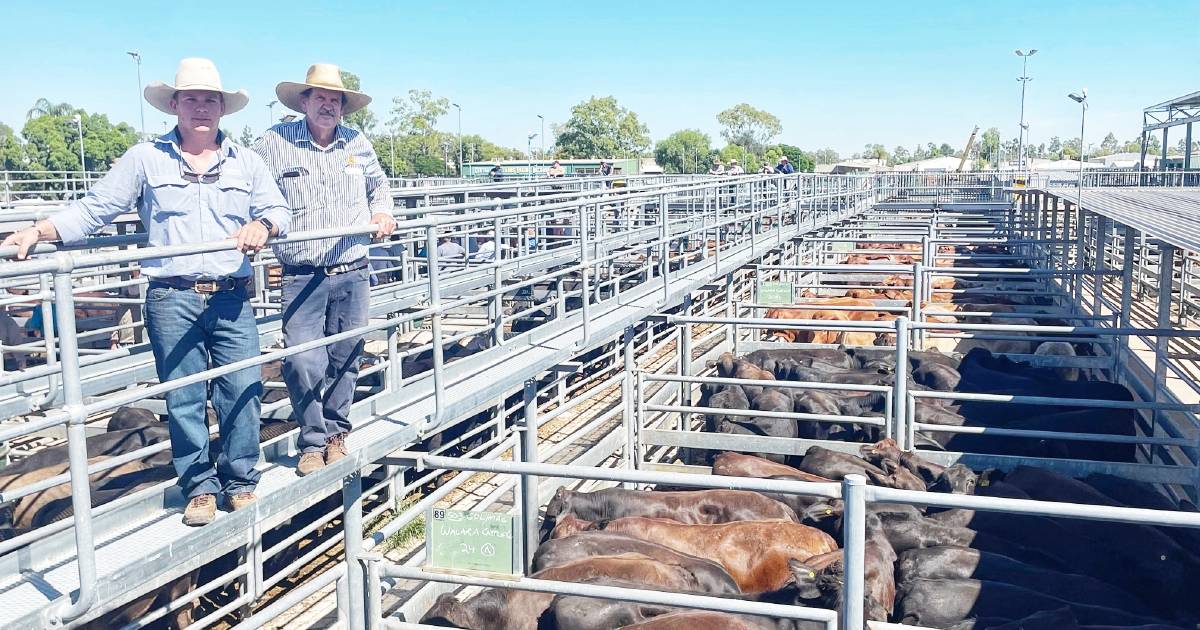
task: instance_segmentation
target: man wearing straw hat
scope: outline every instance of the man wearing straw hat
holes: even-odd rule
[[[220,117],[243,109],[250,99],[245,91],[224,91],[215,65],[207,59],[182,59],[173,86],[151,81],[143,94],[152,106],[177,118],[177,127],[153,141],[134,145],[87,195],[57,214],[7,238],[3,245],[17,245],[22,259],[37,241],[61,239],[64,244],[78,244],[121,214],[137,208],[151,247],[192,245],[232,238],[237,248],[142,261],[142,273],[149,279],[144,322],[162,384],[260,355],[259,334],[249,300],[251,268],[244,253],[261,251],[270,236],[286,235],[292,216],[261,157],[229,140],[219,130]],[[215,518],[217,494],[225,494],[234,510],[254,502],[258,477],[261,373],[257,365],[212,378],[212,400],[223,442],[214,467],[209,458],[210,435],[206,415],[208,385],[202,381],[166,391],[173,462],[181,488],[189,500],[182,521],[188,525],[205,525]]]
[[[365,94],[345,88],[339,68],[331,64],[313,64],[302,83],[283,81],[275,87],[280,103],[306,116],[300,120],[279,124],[266,131],[253,147],[264,159],[292,209],[294,231],[361,228],[356,233],[303,242],[282,244],[274,248],[283,270],[283,330],[286,346],[294,346],[367,326],[370,279],[368,248],[372,236],[382,239],[395,229],[392,195],[372,145],[365,135],[338,123],[342,117],[366,107],[372,99]],[[346,456],[345,438],[352,428],[349,414],[357,380],[362,336],[354,336],[286,357],[282,371],[300,430],[299,444],[302,454],[296,470],[302,477]],[[375,226],[369,233],[361,229]]]

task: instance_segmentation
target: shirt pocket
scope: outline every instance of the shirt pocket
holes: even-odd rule
[[[289,207],[294,211],[300,211],[305,209],[309,206],[308,193],[305,189],[311,185],[311,175],[301,174],[299,175],[280,178],[280,189]]]
[[[251,194],[251,189],[248,180],[240,177],[224,176],[215,183],[220,192],[219,207],[215,209],[217,213],[242,224],[249,222],[249,210]]]
[[[187,189],[190,184],[177,173],[166,174],[147,174],[147,192],[146,199],[150,215],[154,222],[168,222],[170,218],[186,214],[195,203],[194,197]]]

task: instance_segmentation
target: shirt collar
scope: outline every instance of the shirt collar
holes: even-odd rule
[[[167,144],[174,148],[177,156],[182,156],[178,127],[176,126],[170,131],[162,135],[155,138],[155,142],[161,144]],[[217,142],[221,149],[221,153],[222,157],[234,157],[236,144],[222,131],[218,130]]]
[[[315,141],[307,124],[307,120],[302,118],[292,123],[300,126],[296,138],[297,142],[306,142],[319,149],[320,148]],[[329,147],[324,147],[327,149],[334,145],[347,143],[351,138],[352,130],[345,126],[339,123],[335,128],[334,140]]]

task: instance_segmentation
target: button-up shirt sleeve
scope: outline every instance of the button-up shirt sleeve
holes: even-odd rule
[[[274,178],[260,155],[256,151],[244,150],[242,154],[246,160],[251,182],[250,214],[252,219],[266,218],[278,229],[278,237],[286,237],[292,221],[292,214]]]
[[[372,215],[379,213],[391,214],[394,207],[394,203],[387,177],[382,169],[376,153],[364,133],[361,137],[367,145],[367,150],[371,158],[364,166],[364,172],[370,211]]]
[[[121,214],[133,211],[142,193],[146,178],[140,153],[152,149],[147,145],[134,145],[115,165],[110,172],[92,187],[83,198],[75,200],[66,208],[48,219],[54,226],[62,242],[67,245],[82,244],[88,236],[102,228]]]

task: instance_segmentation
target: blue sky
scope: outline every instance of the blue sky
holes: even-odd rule
[[[578,2],[233,2],[141,3],[116,1],[6,3],[0,50],[4,96],[0,101],[0,121],[18,129],[36,97],[66,102],[138,125],[136,74],[127,49],[143,53],[143,79],[172,80],[179,57],[206,56],[216,60],[227,88],[246,88],[252,96],[249,108],[222,121],[226,129],[265,128],[275,82],[301,79],[310,62],[327,60],[359,74],[377,115],[386,121],[391,99],[413,88],[427,89],[462,104],[464,133],[479,133],[503,145],[524,147],[526,133],[538,130],[538,113],[551,122],[565,122],[572,105],[593,95],[612,95],[639,115],[656,141],[681,128],[699,128],[719,141],[716,112],[743,101],[770,111],[783,121],[782,141],[808,148],[831,147],[846,155],[871,142],[911,147],[920,141],[962,145],[974,124],[999,127],[1004,138],[1015,136],[1019,114],[1019,47],[1040,49],[1031,60],[1027,113],[1033,143],[1078,134],[1078,107],[1064,95],[1086,85],[1090,95],[1088,142],[1097,142],[1111,129],[1124,141],[1138,134],[1142,107],[1200,89],[1200,1],[885,2]],[[161,131],[167,117],[146,105],[147,131]],[[440,126],[455,131],[453,109]]]

